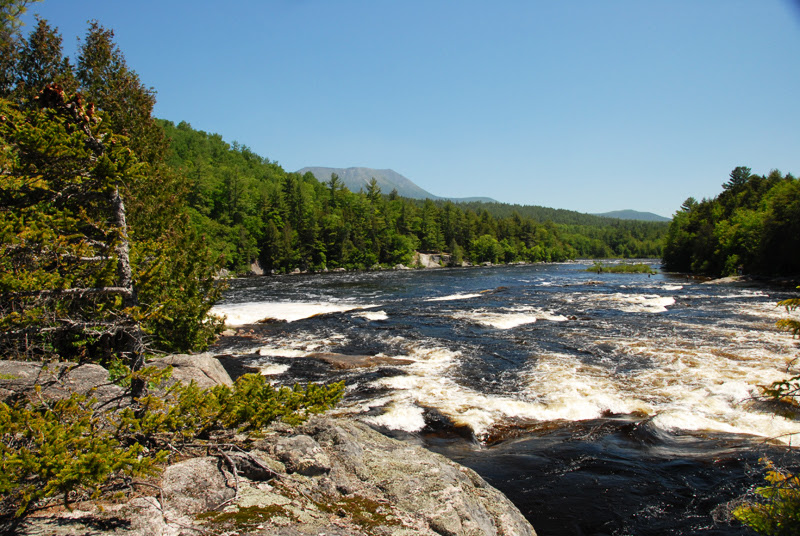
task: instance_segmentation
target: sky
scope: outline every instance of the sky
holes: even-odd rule
[[[435,195],[446,197],[485,196],[504,202],[596,213],[629,208],[670,217],[687,197],[716,197],[733,167],[745,166],[762,175],[774,169],[800,176],[800,2],[793,0],[572,0],[568,1],[502,0],[260,0],[224,2],[169,0],[47,0],[29,7],[23,32],[34,28],[36,14],[60,30],[66,54],[72,58],[92,19],[115,32],[116,42],[145,85],[157,91],[154,115],[239,142],[291,172],[307,166],[392,168]]]

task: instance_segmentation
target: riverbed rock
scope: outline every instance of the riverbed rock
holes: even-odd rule
[[[331,472],[331,462],[328,455],[314,439],[306,435],[299,435],[279,439],[274,451],[278,458],[285,466],[288,472],[309,476],[316,476]]]
[[[68,398],[73,392],[96,398],[99,405],[117,401],[124,403],[124,389],[110,381],[108,371],[100,365],[91,363],[81,364],[66,362],[53,362],[49,363],[6,360],[0,360],[0,401],[11,401],[21,397],[34,395],[34,385],[42,386],[41,397],[48,400]],[[233,385],[231,378],[218,359],[207,353],[195,355],[172,355],[150,361],[146,365],[162,368],[169,366],[173,367],[171,382],[179,381],[187,383],[194,380],[199,387],[208,389],[218,385]]]
[[[214,457],[199,457],[186,460],[167,467],[162,476],[161,486],[164,502],[163,506],[179,514],[195,514],[214,510],[235,496],[235,490],[232,473],[224,467],[225,460]]]
[[[336,353],[323,352],[309,354],[307,358],[320,360],[330,364],[335,368],[342,369],[370,368],[382,365],[405,365],[413,363],[413,360],[383,356],[359,355],[348,355]]]
[[[534,534],[533,529],[510,501],[473,471],[423,448],[384,436],[363,423],[351,420],[337,420],[320,418],[302,428],[330,453],[333,464],[331,478],[351,493],[381,498],[400,508],[423,518],[429,529],[438,534],[481,535],[514,534],[519,535]]]
[[[441,268],[442,264],[446,264],[449,257],[442,254],[435,254],[416,252],[413,259],[414,265],[417,266],[428,269],[434,268]]]

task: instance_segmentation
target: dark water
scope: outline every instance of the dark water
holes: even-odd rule
[[[797,354],[794,341],[773,326],[785,313],[774,304],[787,295],[769,290],[710,285],[680,277],[588,273],[577,263],[400,272],[349,273],[236,280],[220,308],[232,322],[247,323],[266,317],[291,319],[241,327],[237,336],[223,339],[216,351],[229,354],[228,367],[254,366],[280,383],[345,380],[348,389],[341,413],[353,415],[395,436],[423,444],[473,469],[509,496],[542,536],[593,534],[750,534],[740,524],[727,520],[725,505],[761,483],[764,455],[791,466],[798,458],[789,446],[800,431],[799,423],[776,416],[749,399],[759,386],[785,377],[788,363]],[[341,370],[308,356],[316,352],[380,356],[405,360],[366,369]]]

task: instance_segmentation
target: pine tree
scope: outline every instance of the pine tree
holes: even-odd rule
[[[5,355],[32,358],[62,357],[83,360],[101,360],[113,353],[124,354],[133,369],[141,367],[143,345],[131,264],[125,205],[120,190],[121,184],[138,174],[138,165],[131,151],[107,130],[79,96],[69,98],[58,85],[50,85],[36,97],[37,108],[23,110],[3,99],[0,117],[0,138],[2,145],[0,196],[0,278],[0,342]]]

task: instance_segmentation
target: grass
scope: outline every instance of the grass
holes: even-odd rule
[[[600,273],[638,273],[655,274],[658,273],[647,264],[642,263],[632,264],[605,264],[598,262],[596,262],[585,270],[589,272]]]

